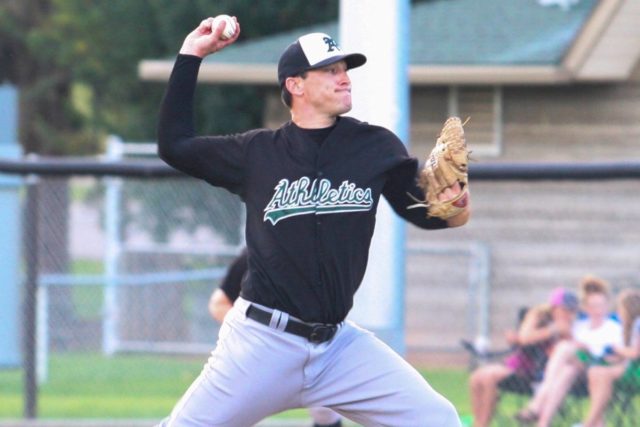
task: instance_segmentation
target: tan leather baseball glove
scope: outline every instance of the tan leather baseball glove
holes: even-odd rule
[[[428,207],[427,216],[436,217],[443,219],[448,219],[462,212],[467,205],[468,197],[468,170],[469,152],[466,145],[463,124],[459,117],[450,117],[446,121],[433,149],[428,158],[419,176],[419,184],[426,196],[426,200],[409,207]],[[448,188],[457,188],[456,183],[460,186],[460,192],[452,198],[444,197],[444,191]]]

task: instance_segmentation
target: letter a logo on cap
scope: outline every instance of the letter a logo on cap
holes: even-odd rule
[[[336,42],[330,37],[324,37],[323,40],[327,45],[328,47],[327,52],[333,52],[334,50],[335,49],[340,50]]]
[[[299,38],[300,45],[309,63],[312,67],[333,57],[341,54],[340,49],[335,41],[331,37],[326,34],[320,33],[311,33],[313,34],[308,34]]]

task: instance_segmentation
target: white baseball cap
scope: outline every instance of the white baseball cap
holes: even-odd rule
[[[365,63],[367,59],[363,54],[357,53],[351,53],[345,54],[336,43],[333,38],[324,33],[311,33],[300,37],[293,43],[287,47],[280,57],[278,65],[278,79],[281,87],[283,87],[285,82],[288,77],[296,76],[306,71],[318,68],[343,60],[347,63],[347,69],[359,67]]]

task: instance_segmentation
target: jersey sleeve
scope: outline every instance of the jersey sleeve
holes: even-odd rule
[[[201,58],[190,55],[178,55],[161,105],[157,131],[158,137],[158,154],[169,165],[189,175],[206,181],[213,185],[223,187],[238,195],[241,191],[244,177],[244,150],[247,140],[251,138],[251,133],[223,136],[195,136],[193,104],[196,84]]]
[[[232,302],[236,300],[240,293],[242,281],[248,269],[248,254],[246,248],[238,257],[234,259],[220,285],[220,289],[224,291],[227,296]]]
[[[429,218],[426,209],[422,207],[409,208],[410,206],[416,204],[416,200],[424,200],[425,196],[423,191],[417,184],[418,162],[416,158],[406,156],[407,158],[388,172],[388,178],[383,188],[383,194],[392,207],[395,213],[404,219],[420,228],[427,229],[438,229],[447,228],[449,224],[444,220],[433,217]]]

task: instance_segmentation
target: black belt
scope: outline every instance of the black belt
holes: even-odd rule
[[[283,331],[308,339],[311,343],[321,343],[332,339],[338,329],[337,325],[317,323],[306,323],[289,318],[289,319]],[[272,313],[262,309],[252,304],[249,307],[246,312],[247,317],[260,323],[269,326],[271,322]]]

